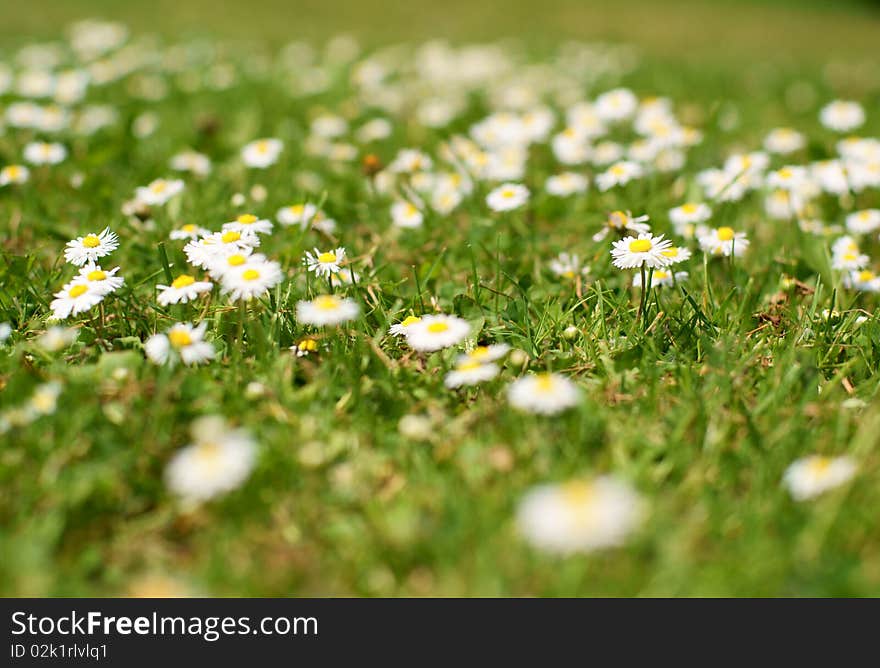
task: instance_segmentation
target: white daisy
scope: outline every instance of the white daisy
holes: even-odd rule
[[[78,275],[72,280],[71,285],[84,284],[89,286],[93,291],[104,296],[113,292],[120,288],[124,283],[124,278],[115,275],[119,270],[119,266],[109,270],[104,270],[100,266],[90,262],[81,268]]]
[[[69,283],[59,292],[54,294],[55,298],[49,305],[53,312],[51,318],[57,320],[62,320],[89,310],[102,301],[104,295],[96,289],[87,284],[79,283],[75,284]]]
[[[652,287],[665,287],[672,286],[676,283],[681,283],[687,280],[689,276],[688,272],[684,271],[679,272],[675,272],[665,269],[658,269],[653,272],[650,283]],[[638,288],[642,287],[641,272],[633,275],[632,286]]]
[[[25,146],[23,154],[26,161],[31,164],[36,165],[53,165],[61,163],[67,156],[67,149],[61,144],[57,143],[35,142],[31,142]]]
[[[299,225],[303,228],[306,228],[312,220],[320,213],[317,207],[312,204],[296,204],[283,207],[277,211],[276,218],[282,226]]]
[[[275,163],[278,159],[283,148],[283,144],[280,139],[271,138],[267,138],[254,141],[249,143],[242,148],[241,155],[243,162],[247,167],[264,169]]]
[[[0,187],[12,184],[22,184],[28,181],[30,174],[28,168],[22,165],[8,165],[0,169]]]
[[[166,333],[156,334],[148,338],[144,345],[145,352],[148,358],[156,364],[174,364],[179,360],[188,365],[198,364],[213,359],[215,355],[215,350],[209,342],[203,340],[207,326],[204,322],[195,327],[188,323],[178,323],[172,326]]]
[[[735,256],[739,256],[745,253],[750,243],[745,233],[740,232],[736,232],[730,227],[724,226],[716,229],[709,229],[703,230],[698,239],[700,246],[705,253],[712,255]]]
[[[712,212],[709,206],[703,203],[688,202],[684,204],[669,210],[669,214],[670,220],[675,227],[677,232],[679,232],[688,226],[693,226],[707,221],[711,217]]]
[[[303,324],[319,326],[340,324],[354,319],[360,314],[360,308],[357,302],[348,298],[342,298],[331,295],[321,295],[310,301],[298,301],[296,308],[296,319]]]
[[[196,240],[202,237],[210,235],[211,231],[192,223],[187,223],[169,233],[169,238],[173,240]]]
[[[242,429],[232,429],[221,416],[201,418],[193,424],[192,432],[195,442],[178,451],[170,461],[165,473],[165,479],[169,489],[187,505],[193,505],[204,502],[240,487],[250,474],[256,460],[256,445],[249,433]]]
[[[880,209],[866,209],[846,215],[846,227],[851,232],[859,234],[863,234],[872,232],[880,228]]]
[[[651,268],[659,268],[667,266],[672,263],[673,259],[663,253],[672,247],[671,241],[664,239],[663,235],[655,236],[650,233],[641,233],[636,237],[628,236],[613,243],[611,252],[614,266],[623,269],[645,266]]]
[[[806,138],[800,133],[791,128],[784,127],[774,129],[766,136],[763,143],[765,149],[769,152],[783,155],[795,152],[803,148],[806,144]]]
[[[420,209],[410,202],[403,200],[398,200],[391,205],[390,211],[393,224],[398,227],[407,228],[415,228],[419,227],[423,224],[424,216]]]
[[[620,185],[625,185],[631,181],[642,177],[644,173],[643,167],[639,164],[635,162],[626,160],[614,163],[609,169],[595,177],[596,184],[600,191],[606,191],[615,186]]]
[[[303,262],[306,266],[308,271],[313,272],[319,277],[324,276],[329,276],[340,271],[340,265],[345,259],[346,252],[344,247],[339,247],[334,250],[325,252],[321,252],[316,248],[313,249],[314,253],[306,251]]]
[[[570,279],[574,279],[579,275],[584,275],[590,272],[590,268],[586,266],[582,266],[578,255],[565,252],[561,252],[557,257],[549,262],[548,266],[552,273],[558,276]]]
[[[835,100],[821,109],[820,114],[820,122],[826,127],[837,132],[848,132],[862,125],[865,120],[865,113],[863,107],[856,102],[848,101]]]
[[[156,179],[147,186],[136,188],[135,193],[136,199],[146,205],[153,206],[164,205],[173,197],[180,193],[184,188],[184,182],[179,179],[165,180],[167,179]]]
[[[592,239],[595,241],[601,241],[612,231],[619,234],[628,231],[632,233],[638,234],[650,232],[650,226],[645,222],[649,220],[649,215],[642,215],[634,218],[631,213],[617,210],[612,212],[608,217],[600,231],[593,235]]]
[[[572,172],[564,172],[547,178],[545,185],[545,189],[551,195],[559,197],[567,197],[577,193],[584,193],[588,188],[589,182],[586,176]]]
[[[512,382],[507,391],[508,400],[512,406],[522,411],[545,415],[551,415],[559,413],[578,404],[580,397],[580,391],[574,383],[563,375],[552,373],[542,373],[525,376]]]
[[[210,173],[212,166],[210,158],[204,154],[193,151],[185,151],[175,155],[170,159],[169,164],[170,168],[176,171],[190,172],[198,176],[204,176]]]
[[[476,347],[472,350],[458,357],[457,364],[463,364],[470,361],[475,361],[482,364],[498,360],[505,356],[510,350],[510,345],[502,344],[481,345]]]
[[[270,289],[276,286],[284,277],[279,263],[272,261],[250,261],[241,266],[224,272],[221,279],[221,291],[229,295],[230,299],[234,301],[241,300],[249,300],[263,295]]]
[[[273,227],[272,223],[267,219],[261,219],[252,214],[246,213],[240,215],[233,221],[223,224],[222,229],[225,231],[235,231],[243,233],[249,232],[263,234],[271,234]]]
[[[167,306],[171,304],[186,303],[197,299],[200,294],[208,292],[213,288],[213,284],[208,281],[198,281],[191,275],[185,274],[181,274],[174,279],[169,286],[160,284],[155,287],[160,291],[157,300],[160,305]]]
[[[412,323],[406,328],[406,339],[409,346],[418,352],[431,352],[456,345],[467,337],[471,329],[467,321],[459,317],[443,314],[423,315],[418,322]]]
[[[870,270],[864,269],[860,271],[852,271],[844,275],[842,280],[844,287],[867,292],[880,292],[880,276]]]
[[[119,244],[117,235],[107,227],[97,235],[92,233],[79,237],[67,243],[64,255],[66,261],[76,266],[81,266],[89,262],[96,262],[98,258],[105,256],[117,248]]]
[[[229,230],[222,232],[216,232],[196,241],[191,241],[186,244],[183,249],[189,263],[203,269],[209,269],[216,262],[227,256],[237,254],[249,254],[255,247],[260,245],[259,237],[251,232],[241,232]]]
[[[856,464],[850,457],[831,457],[812,455],[797,460],[790,465],[784,474],[783,483],[788,489],[794,499],[800,501],[812,498],[846,483],[853,478],[856,472]]]
[[[389,334],[393,336],[405,336],[408,327],[418,322],[422,319],[418,316],[410,315],[400,322],[393,325],[389,328]]]
[[[455,368],[446,375],[444,381],[445,386],[451,389],[463,386],[472,386],[492,379],[496,377],[501,370],[495,363],[482,363],[478,361],[469,359],[458,363]]]
[[[505,183],[491,191],[486,198],[486,202],[490,209],[496,212],[501,212],[513,210],[522,207],[528,201],[530,193],[527,187],[521,184],[511,183]]]
[[[591,480],[578,480],[561,484],[541,485],[528,492],[519,505],[517,513],[517,526],[524,538],[535,547],[546,552],[562,555],[591,553],[596,550],[621,545],[639,525],[643,515],[642,502],[639,496],[628,484],[609,476],[602,476]]]

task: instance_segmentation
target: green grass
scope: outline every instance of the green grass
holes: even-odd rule
[[[768,129],[786,123],[809,135],[809,145],[793,162],[833,156],[836,137],[817,123],[818,107],[839,94],[859,98],[869,113],[861,136],[880,135],[880,88],[873,73],[875,14],[725,5],[722,15],[742,17],[730,30],[743,35],[765,17],[788,17],[803,60],[765,59],[771,40],[757,38],[752,56],[720,57],[706,42],[722,28],[711,24],[698,49],[684,53],[673,41],[716,10],[697,4],[669,9],[687,25],[671,22],[667,36],[642,45],[648,54],[630,74],[604,76],[583,93],[590,96],[622,83],[642,95],[669,95],[679,115],[706,133],[680,174],[660,175],[609,192],[556,201],[541,190],[545,177],[561,170],[545,145],[533,149],[525,178],[533,197],[524,212],[492,215],[483,202],[487,183],[448,218],[429,213],[424,228],[400,233],[390,229],[387,198],[373,193],[357,162],[337,168],[303,150],[309,122],[321,109],[341,113],[355,125],[376,113],[356,103],[342,74],[321,94],[293,97],[280,70],[254,74],[251,50],[226,50],[240,78],[232,90],[183,92],[169,74],[170,93],[158,102],[133,99],[126,80],[98,89],[88,99],[116,105],[120,123],[90,138],[59,134],[71,154],[60,166],[34,170],[28,185],[0,189],[0,322],[10,321],[15,333],[0,350],[0,409],[20,406],[38,384],[54,378],[64,384],[56,413],[4,434],[0,452],[0,592],[7,595],[125,595],[154,575],[168,576],[193,592],[219,595],[863,596],[880,594],[880,460],[878,456],[880,331],[876,295],[845,290],[826,264],[829,241],[765,216],[760,192],[738,203],[717,205],[714,220],[748,232],[753,247],[737,262],[689,260],[690,281],[680,289],[654,290],[648,321],[636,322],[637,295],[610,262],[608,242],[590,241],[609,210],[650,214],[654,231],[671,232],[666,211],[695,191],[694,175],[738,149],[755,150]],[[154,285],[165,281],[161,247],[176,272],[185,265],[180,242],[167,241],[168,230],[187,221],[215,229],[238,212],[229,199],[257,184],[267,188],[268,198],[243,207],[268,218],[291,201],[322,200],[362,280],[346,291],[363,305],[363,316],[347,327],[317,331],[295,321],[295,303],[315,291],[300,262],[304,251],[331,243],[311,231],[277,227],[260,250],[283,264],[287,279],[267,298],[250,304],[239,341],[239,311],[215,293],[205,316],[219,359],[201,368],[159,368],[145,359],[141,342],[176,321],[197,319],[203,304],[163,308],[156,303]],[[557,559],[535,551],[517,535],[513,520],[517,502],[533,484],[608,472],[630,481],[648,502],[646,520],[624,548]],[[249,429],[259,444],[258,465],[243,487],[190,513],[180,508],[162,482],[166,463],[188,440],[192,419],[216,412]],[[506,342],[530,356],[526,365],[507,363],[500,377],[476,389],[450,392],[442,384],[456,349],[419,359],[386,333],[388,326],[432,303],[470,320],[478,340]],[[104,266],[120,266],[126,287],[106,299],[103,323],[96,312],[72,319],[80,334],[72,348],[48,355],[37,346],[53,294],[74,272],[60,257],[67,240],[107,225],[119,234],[121,245]],[[155,215],[155,229],[141,229],[119,211],[134,189],[168,173],[167,158],[188,145],[212,156],[215,171],[203,181],[188,176],[185,193]],[[505,402],[504,387],[527,369],[560,371],[576,380],[584,396],[579,407],[552,419],[518,414]],[[780,483],[791,461],[813,452],[852,456],[860,467],[853,483],[809,502],[795,503]],[[435,156],[439,143],[487,115],[488,101],[478,94],[448,130],[433,131],[404,120],[375,151],[386,165],[401,147],[418,146]],[[233,17],[204,16],[194,2],[174,12],[155,11],[161,29],[234,34]],[[280,162],[264,172],[243,169],[238,148],[259,136],[277,136],[286,142]],[[580,293],[545,267],[559,251],[578,252],[593,269]],[[827,54],[798,38],[823,23],[853,67],[822,69]],[[880,206],[878,190],[867,190],[846,204],[820,197],[818,215],[840,225],[848,211]],[[425,38],[432,27],[422,15],[408,34],[406,17],[396,15],[365,41]],[[548,60],[552,52],[541,44],[573,4],[548,14],[534,43],[511,52],[526,61]],[[287,34],[267,10],[239,28],[249,44],[263,35],[273,47]],[[407,414],[428,414],[435,427],[429,441],[407,440],[397,424]],[[0,137],[0,165],[17,161],[31,134],[9,128]],[[54,3],[59,20],[75,13],[118,15],[119,3]],[[44,38],[59,28],[17,8],[8,23]],[[458,23],[453,13],[444,25],[458,38],[485,37],[479,15]],[[139,140],[129,130],[133,118],[147,109],[160,118],[157,133]],[[323,349],[320,355],[297,359],[287,347],[316,332]],[[793,83],[808,84],[815,95],[793,110],[784,100]],[[303,10],[303,21],[329,34],[334,18]],[[137,3],[127,13],[136,27],[150,14]],[[492,33],[513,34],[525,28],[503,19]],[[249,399],[244,388],[252,381],[264,384],[266,395]],[[306,189],[298,175],[319,174],[321,187]],[[740,119],[735,129],[719,127],[733,109]],[[864,251],[876,257],[880,243],[866,236]],[[808,289],[788,288],[782,277],[799,279]],[[76,171],[86,176],[79,190],[68,183]],[[828,307],[841,311],[840,319],[821,318]]]

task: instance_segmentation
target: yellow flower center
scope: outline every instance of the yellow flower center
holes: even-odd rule
[[[631,242],[629,246],[629,250],[634,253],[642,253],[650,251],[652,248],[652,242],[648,239],[638,239]]]
[[[244,224],[251,224],[257,221],[259,219],[255,215],[251,214],[242,214],[237,217],[237,222]]]
[[[717,235],[719,240],[724,241],[729,241],[734,239],[735,234],[733,229],[729,227],[720,227],[717,231]]]
[[[180,275],[172,282],[171,287],[178,289],[191,285],[195,282],[195,278],[190,275]]]
[[[257,143],[257,151],[262,154],[268,152],[269,148],[269,142],[265,140],[262,140]]]
[[[669,275],[669,273],[665,271],[661,270],[657,270],[654,274],[654,278],[657,280],[662,280],[666,279]]]
[[[678,247],[672,247],[660,253],[667,257],[674,258],[679,255],[679,251]]]
[[[538,391],[543,392],[552,392],[554,385],[554,380],[552,374],[548,373],[543,373],[536,376],[537,386]]]
[[[16,179],[19,175],[21,171],[21,167],[14,165],[6,168],[6,172],[10,179]]]
[[[860,282],[868,282],[874,279],[874,273],[869,270],[864,270],[859,273],[858,277]]]
[[[217,444],[210,442],[198,444],[196,451],[197,457],[202,465],[211,466],[215,465],[219,458],[221,453],[221,449]]]
[[[241,240],[241,234],[236,231],[226,231],[221,235],[221,239],[223,243],[232,243]]]
[[[445,322],[439,321],[441,322],[433,322],[427,326],[427,331],[435,334],[444,332],[449,329],[449,325]]]
[[[868,211],[863,211],[858,214],[858,216],[859,220],[863,221],[867,221],[870,217],[870,212]]]
[[[616,164],[610,168],[610,172],[616,176],[622,176],[626,174],[626,169],[623,165]]]
[[[189,333],[184,329],[174,329],[168,333],[168,338],[172,346],[176,348],[180,348],[188,346],[192,344],[192,339]]]
[[[189,233],[193,232],[197,229],[195,224],[186,224],[181,227],[181,231],[183,231]]]
[[[697,211],[698,205],[693,203],[687,203],[682,205],[681,209],[684,213],[691,214],[695,213]]]
[[[783,179],[787,179],[791,178],[793,175],[793,171],[787,168],[783,168],[778,171],[778,175]]]
[[[298,344],[298,349],[302,351],[306,351],[311,352],[317,351],[318,347],[317,341],[313,339],[305,339]]]
[[[628,216],[624,212],[620,211],[615,211],[610,214],[609,218],[608,223],[611,227],[622,228],[626,225]]]
[[[336,261],[336,253],[332,252],[323,252],[318,257],[318,262],[323,263],[331,263]]]
[[[571,481],[561,486],[561,493],[565,504],[574,507],[579,507],[589,503],[595,494],[595,489],[590,483],[583,481]]]
[[[97,269],[92,271],[87,274],[87,279],[90,281],[102,281],[106,279],[106,273],[101,270]]]
[[[158,194],[164,192],[167,186],[167,184],[163,181],[153,182],[150,187],[153,192]]]
[[[511,189],[507,189],[503,191],[502,190],[501,196],[507,199],[512,198],[516,195],[515,191]]]
[[[231,266],[239,266],[243,265],[246,261],[246,256],[239,254],[235,254],[227,257],[227,263]]]
[[[86,285],[76,285],[71,287],[68,293],[69,297],[76,298],[86,293],[88,289]]]
[[[95,248],[99,246],[101,242],[98,236],[93,234],[88,234],[83,240],[82,244],[87,248]]]
[[[843,259],[847,261],[852,261],[856,260],[857,256],[854,252],[848,252],[843,254]]]
[[[313,303],[318,309],[326,311],[335,310],[339,308],[339,301],[335,297],[327,295],[316,297]]]
[[[479,346],[469,353],[469,357],[473,359],[478,360],[482,359],[488,356],[489,352],[489,348],[485,346]]]
[[[457,366],[457,370],[462,371],[468,371],[476,369],[482,366],[480,362],[476,360],[470,360],[461,363]]]
[[[829,457],[821,456],[814,456],[810,461],[808,465],[810,472],[816,475],[824,474],[831,465],[831,460]]]
[[[402,327],[407,327],[415,323],[419,322],[422,318],[415,316],[407,316],[401,323]]]
[[[242,279],[248,281],[252,281],[256,280],[260,277],[260,273],[255,269],[251,268],[246,270],[242,274]]]
[[[291,213],[295,215],[299,215],[303,213],[304,209],[304,205],[300,204],[296,204],[298,205],[293,205],[288,207],[288,209]]]

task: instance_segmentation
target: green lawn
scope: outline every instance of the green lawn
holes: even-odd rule
[[[819,124],[819,109],[835,97],[860,101],[868,116],[858,136],[880,137],[879,15],[858,2],[827,10],[821,3],[627,2],[614,7],[570,1],[530,4],[255,2],[220,11],[207,1],[124,3],[94,0],[22,5],[4,10],[0,58],[18,72],[15,48],[59,36],[74,17],[96,16],[129,21],[135,42],[152,30],[163,36],[142,51],[165,54],[115,81],[90,87],[84,103],[115,108],[116,121],[90,136],[66,127],[52,133],[8,126],[0,134],[0,167],[21,162],[24,146],[38,138],[61,142],[70,154],[57,166],[32,166],[28,183],[0,187],[0,320],[13,328],[0,353],[0,522],[0,594],[45,596],[122,595],[167,591],[211,595],[880,596],[880,488],[877,294],[846,287],[843,272],[831,269],[831,246],[851,212],[880,208],[880,190],[874,186],[843,196],[813,193],[803,215],[828,226],[820,235],[766,214],[764,182],[733,203],[704,196],[696,175],[738,152],[756,151],[771,128],[791,125],[806,136],[806,145],[788,156],[772,155],[767,172],[835,157],[840,136]],[[454,211],[443,215],[426,205],[424,226],[405,230],[391,225],[391,196],[365,175],[368,153],[387,167],[402,148],[420,148],[448,171],[442,145],[500,107],[494,79],[461,94],[462,108],[446,128],[428,128],[414,114],[427,94],[445,99],[452,89],[431,89],[411,70],[413,45],[437,35],[462,42],[513,36],[504,53],[514,74],[528,71],[562,128],[565,106],[619,86],[672,100],[676,118],[704,134],[681,167],[600,192],[594,178],[605,166],[560,164],[546,140],[530,146],[523,178],[479,180]],[[560,557],[537,550],[516,530],[517,503],[535,485],[611,473],[638,491],[644,505],[643,519],[620,547]],[[276,222],[257,250],[281,265],[284,280],[244,306],[217,291],[190,304],[161,306],[154,288],[187,269],[182,243],[167,236],[187,222],[215,231],[245,211]],[[170,461],[189,442],[193,419],[216,413],[249,432],[258,448],[254,469],[238,488],[194,508],[180,503],[163,478]],[[120,247],[101,261],[125,278],[125,285],[94,308],[63,322],[79,331],[75,343],[51,353],[40,343],[54,294],[77,273],[62,257],[67,241],[107,227],[119,235]],[[652,289],[643,315],[631,275],[611,265],[611,240],[591,239],[615,209],[650,215],[651,228],[694,250],[682,285]],[[457,314],[472,326],[467,344],[504,342],[513,348],[498,377],[474,388],[446,389],[444,377],[466,345],[419,355],[387,330],[409,314]],[[351,85],[353,67],[317,55],[314,65],[281,65],[278,48],[293,38],[321,43],[339,31],[355,33],[370,50],[398,42],[411,45],[381,52],[404,103],[390,111],[379,108],[390,85],[368,94]],[[344,246],[358,281],[332,290],[357,301],[362,314],[340,328],[305,325],[295,305],[329,289],[301,264],[304,252]],[[742,258],[712,258],[675,233],[667,211],[691,199],[711,203],[711,224],[746,232],[751,243]],[[510,407],[505,388],[519,376],[548,369],[573,379],[580,392],[577,406],[556,416],[529,415]],[[158,366],[145,357],[144,341],[179,321],[204,322],[217,358],[203,366]],[[211,157],[210,176],[183,175],[185,189],[144,221],[121,210],[139,187],[171,174],[168,158],[188,146]],[[857,467],[852,481],[817,498],[795,502],[781,482],[791,462],[810,454],[850,457]],[[347,131],[340,140],[356,148],[351,161],[313,153],[310,122],[329,112],[356,128],[376,116],[393,122],[389,138],[368,144]],[[318,203],[338,227],[332,235],[277,224],[276,210],[296,202]],[[635,55],[603,47],[582,72],[558,56],[572,39],[636,42]],[[526,206],[510,213],[491,212],[484,197],[503,180],[526,183],[532,194]],[[240,147],[262,136],[283,139],[281,158],[266,170],[245,168]],[[560,199],[545,192],[545,179],[567,169],[592,179],[587,194]],[[38,417],[21,415],[36,387],[58,382],[58,405]],[[560,252],[577,253],[591,271],[576,281],[553,274],[548,265]],[[875,271],[880,247],[876,232],[858,238]],[[427,433],[413,434],[399,423],[412,414],[428,420]],[[320,351],[298,358],[288,348],[313,336]],[[637,137],[625,123],[608,136],[627,145]],[[20,96],[0,93],[0,109],[8,109]],[[319,74],[326,87],[307,90],[303,84]],[[548,92],[546,82],[562,73],[570,77]],[[229,87],[205,85],[232,72]],[[619,58],[633,68],[598,65]],[[65,51],[60,69],[76,64]]]

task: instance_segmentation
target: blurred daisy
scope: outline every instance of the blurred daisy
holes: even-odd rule
[[[178,359],[187,365],[191,365],[209,361],[215,357],[215,351],[212,345],[203,339],[208,324],[204,322],[195,327],[188,323],[178,323],[172,326],[166,333],[156,334],[148,338],[144,345],[145,352],[148,358],[156,364],[175,364]]]
[[[303,262],[306,266],[308,271],[313,272],[319,277],[324,276],[329,276],[340,271],[340,266],[345,259],[346,252],[344,247],[339,247],[332,251],[322,252],[315,248],[313,253],[306,251]]]
[[[851,232],[858,234],[863,234],[872,232],[880,228],[880,209],[866,209],[849,214],[846,218],[846,228]]]
[[[280,139],[271,138],[267,138],[254,141],[247,144],[242,148],[241,154],[243,162],[247,167],[264,169],[275,163],[278,159],[283,148],[283,144]]]
[[[136,199],[147,205],[152,206],[163,205],[184,189],[184,182],[179,179],[170,180],[162,179],[156,179],[147,186],[136,188],[135,193]]]
[[[587,190],[589,182],[585,176],[572,172],[565,172],[549,177],[545,183],[545,189],[551,195],[559,197],[566,197],[578,193],[582,193]]]
[[[578,480],[565,483],[540,485],[528,492],[519,505],[517,512],[517,526],[524,538],[535,547],[545,552],[562,555],[591,552],[600,549],[621,545],[639,525],[643,515],[641,498],[628,484],[608,476],[603,476],[590,480]]]
[[[408,327],[418,322],[422,319],[417,316],[410,315],[400,322],[393,325],[389,328],[389,334],[393,336],[405,336]]]
[[[683,246],[673,246],[662,252],[662,254],[670,259],[672,264],[677,264],[686,261],[691,257],[692,253],[690,249]]]
[[[592,236],[593,241],[602,241],[610,232],[622,233],[629,232],[638,234],[650,232],[650,226],[644,222],[649,220],[649,216],[645,215],[633,217],[630,212],[618,211],[613,211],[606,220],[601,230]]]
[[[191,223],[182,225],[180,228],[173,230],[169,233],[169,238],[173,240],[196,240],[201,237],[210,235],[211,231],[207,229]]]
[[[798,501],[807,500],[846,483],[852,479],[856,472],[855,462],[850,457],[829,457],[817,455],[811,455],[797,460],[790,465],[784,474],[783,483],[788,489],[793,498]]]
[[[272,223],[266,219],[261,219],[252,214],[246,213],[240,215],[233,221],[223,224],[222,229],[226,231],[249,232],[263,234],[271,234],[273,227]]]
[[[615,163],[604,172],[599,174],[594,178],[597,186],[600,191],[606,191],[613,187],[620,185],[625,185],[631,181],[642,177],[644,173],[643,167],[636,162],[628,161],[620,161]]]
[[[210,173],[212,166],[210,158],[204,154],[193,151],[185,151],[175,155],[170,159],[169,164],[170,168],[176,171],[190,172],[198,176],[204,176]]]
[[[861,105],[855,102],[847,101],[835,100],[821,109],[820,114],[820,121],[825,127],[838,132],[848,132],[862,125],[865,120],[865,112]]]
[[[624,88],[618,88],[599,95],[596,99],[594,108],[596,113],[601,120],[615,122],[625,120],[631,118],[635,113],[638,106],[638,100],[634,93],[628,89]]]
[[[688,226],[693,226],[707,221],[711,217],[712,212],[709,206],[703,203],[689,202],[669,210],[669,216],[671,221],[679,233]]]
[[[521,207],[529,200],[529,190],[524,185],[512,183],[505,183],[491,191],[486,198],[486,202],[490,209],[496,212],[501,212],[513,210]]]
[[[842,282],[845,287],[861,291],[872,292],[880,292],[880,278],[871,270],[864,269],[860,271],[852,271],[844,275]]]
[[[240,487],[250,474],[256,458],[256,445],[247,430],[231,428],[221,416],[202,417],[192,424],[192,433],[194,442],[177,452],[170,461],[165,472],[165,479],[169,489],[188,506],[204,502]]]
[[[169,286],[160,284],[155,287],[160,291],[157,300],[160,305],[167,306],[171,304],[186,303],[197,299],[199,295],[211,291],[213,287],[212,283],[208,281],[199,281],[191,275],[187,274],[181,274],[174,279]]]
[[[54,295],[55,299],[50,303],[52,314],[51,318],[55,320],[62,320],[89,310],[102,301],[104,295],[96,289],[87,284],[78,283],[78,284],[69,283],[60,291]]]
[[[409,228],[415,228],[420,227],[423,223],[424,217],[422,212],[413,204],[404,200],[398,200],[391,205],[390,211],[393,224],[398,227]]]
[[[29,163],[35,165],[53,165],[61,163],[67,156],[67,150],[61,143],[31,142],[25,146],[23,153],[25,160]]]
[[[763,143],[764,147],[768,152],[785,155],[802,149],[806,144],[805,136],[789,127],[772,129],[765,138]]]
[[[312,204],[296,204],[283,207],[276,212],[276,218],[282,226],[299,225],[303,228],[306,228],[312,220],[319,212],[316,206]]]
[[[542,373],[525,376],[514,381],[508,388],[507,394],[510,404],[521,411],[545,415],[556,414],[574,406],[579,402],[580,393],[576,385],[569,379],[561,375],[553,373]]]
[[[432,352],[455,345],[463,341],[469,335],[471,328],[467,321],[456,316],[441,314],[422,316],[418,322],[412,323],[406,328],[406,339],[409,346],[418,352]]]
[[[674,272],[664,269],[658,269],[654,271],[650,282],[653,287],[666,287],[686,281],[690,275],[685,271],[678,272]],[[638,288],[642,287],[642,277],[640,273],[633,275],[632,286]]]
[[[664,253],[672,247],[671,241],[664,239],[663,235],[655,236],[650,233],[641,233],[638,237],[628,236],[612,244],[611,254],[613,258],[613,264],[618,268],[623,269],[639,267],[658,268],[664,267],[672,263],[673,259]]]
[[[479,345],[469,352],[459,356],[457,363],[462,364],[469,361],[476,361],[482,363],[493,362],[502,358],[510,351],[510,346],[506,344]]]
[[[221,278],[221,290],[224,294],[228,294],[231,300],[236,301],[241,300],[246,301],[263,295],[270,289],[276,286],[284,277],[279,263],[272,261],[255,261],[251,260],[243,265],[224,272]]]
[[[581,266],[579,255],[561,252],[557,257],[549,262],[548,266],[552,273],[558,276],[570,279],[574,279],[579,275],[585,275],[589,273],[590,268],[586,266]]]
[[[218,261],[229,255],[250,254],[254,247],[261,245],[259,238],[255,233],[229,230],[222,232],[216,232],[196,241],[191,241],[186,244],[183,249],[189,263],[203,269],[209,269]]]
[[[83,284],[88,286],[97,293],[105,296],[119,289],[124,283],[124,278],[115,275],[119,270],[119,266],[109,270],[102,269],[99,265],[91,262],[81,268],[78,275],[71,282],[72,285]]]
[[[736,232],[730,227],[724,226],[716,229],[707,229],[699,236],[698,240],[701,247],[704,252],[711,255],[735,256],[739,256],[745,253],[750,243],[745,234],[741,232]]]
[[[119,244],[117,235],[107,227],[98,234],[91,233],[77,238],[67,243],[64,255],[66,261],[76,266],[81,266],[89,262],[95,262],[100,258],[106,256],[117,248]]]
[[[493,363],[482,363],[477,360],[467,359],[456,364],[455,368],[446,375],[444,381],[445,386],[451,389],[463,386],[472,386],[492,379],[496,377],[500,371],[499,367]]]
[[[299,301],[296,306],[296,319],[303,324],[318,326],[335,325],[350,321],[356,318],[360,312],[360,306],[353,299],[337,297],[333,295],[321,295],[310,301]]]
[[[22,184],[28,181],[30,173],[27,167],[20,165],[9,165],[0,169],[0,187],[12,184]]]
[[[78,329],[71,327],[51,326],[35,340],[38,347],[48,352],[57,352],[70,346],[78,337]]]

